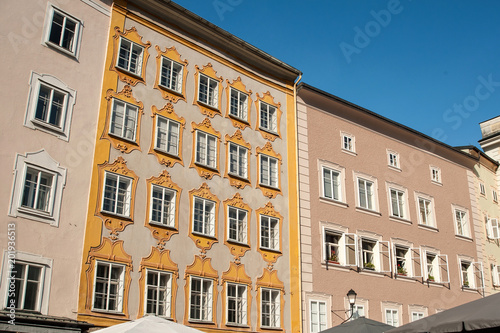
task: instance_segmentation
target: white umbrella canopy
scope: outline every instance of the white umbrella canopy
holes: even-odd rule
[[[96,332],[103,333],[172,333],[202,333],[202,331],[180,324],[170,321],[160,317],[150,316],[146,316],[139,319],[105,328]]]

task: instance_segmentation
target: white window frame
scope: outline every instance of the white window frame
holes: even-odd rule
[[[213,322],[213,302],[214,282],[213,280],[195,276],[191,276],[189,283],[190,283],[189,292],[189,321],[209,322]],[[200,290],[193,290],[193,283],[198,280],[200,284]],[[199,299],[199,303],[192,304],[195,294],[198,294]],[[199,310],[195,311],[197,307]]]
[[[413,277],[414,276],[413,272],[414,268],[413,269],[414,264],[412,260],[412,249],[411,244],[402,245],[398,243],[393,243],[391,248],[393,252],[393,261],[394,273],[398,275],[405,275],[409,277]],[[404,257],[398,254],[398,250],[401,251],[405,251]]]
[[[424,280],[437,283],[443,284],[450,283],[449,265],[448,260],[448,256],[444,254],[440,254],[439,251],[423,248],[421,250],[422,259],[423,275]],[[429,266],[428,259],[429,256],[433,257],[433,258]],[[428,276],[432,276],[435,280],[430,280]],[[432,270],[428,269],[432,266]]]
[[[432,182],[439,185],[442,185],[442,179],[441,170],[439,167],[433,166],[429,166],[430,170],[430,177]]]
[[[366,210],[372,212],[379,212],[378,191],[378,183],[376,178],[362,173],[353,172],[353,176],[355,184],[355,192],[356,204],[357,208],[361,208],[362,210]],[[361,191],[360,182],[362,182],[365,184],[363,192]],[[367,191],[366,184],[371,184],[371,188],[370,191]],[[362,206],[362,196],[365,203]]]
[[[265,131],[277,134],[278,130],[278,109],[274,106],[259,100],[259,128]]]
[[[66,180],[66,169],[60,166],[58,162],[53,159],[43,148],[42,150],[32,153],[26,153],[25,155],[17,154],[14,166],[14,178],[12,188],[11,197],[8,215],[12,217],[21,217],[36,221],[48,223],[53,226],[58,226],[62,201],[62,194]],[[28,168],[51,175],[52,179],[49,207],[47,211],[29,208],[22,205],[23,199],[23,194],[25,190],[25,184]]]
[[[350,320],[351,321],[357,319],[361,317],[366,317],[365,312],[365,305],[363,304],[354,304],[353,309],[353,314]],[[349,311],[350,313],[350,308]],[[357,301],[358,303],[358,300]]]
[[[112,106],[109,123],[109,134],[120,138],[128,141],[135,142],[136,140],[137,131],[139,114],[139,110],[138,106],[131,104],[119,99],[113,98],[112,101]],[[117,105],[121,105],[123,113],[117,112]],[[121,122],[116,121],[117,115],[122,117]],[[132,132],[132,137],[127,137],[127,132]],[[129,121],[134,121],[133,126],[129,126]]]
[[[211,237],[215,236],[215,217],[216,202],[200,197],[194,196],[193,201],[193,210],[192,233],[199,234]],[[197,203],[202,204],[202,209],[200,213],[197,213],[196,210]],[[196,222],[201,226],[201,230],[195,230],[196,226]],[[201,214],[201,220],[196,221],[196,217]]]
[[[76,90],[72,89],[59,79],[49,74],[39,74],[32,71],[30,75],[28,101],[23,126],[33,129],[40,130],[46,133],[51,134],[64,141],[69,141],[70,127],[72,115],[76,98]],[[57,126],[45,120],[37,118],[37,107],[39,102],[40,88],[45,87],[64,95],[64,102],[61,111],[59,125]],[[52,101],[52,97],[50,97],[50,101]]]
[[[261,327],[266,328],[281,328],[281,322],[280,318],[281,314],[281,291],[276,289],[268,288],[261,288],[261,302],[260,306],[261,312]],[[264,294],[268,294],[268,300],[264,300]],[[269,325],[263,324],[269,320]],[[270,311],[264,311],[268,309]]]
[[[415,192],[416,213],[418,217],[418,223],[423,226],[435,228],[437,227],[436,220],[435,208],[434,203],[434,198],[423,193]],[[424,208],[422,211],[422,203],[424,203]],[[425,218],[421,215],[424,214]]]
[[[310,333],[317,333],[326,329],[327,329],[327,301],[313,300],[309,300],[309,305]]]
[[[476,289],[477,288],[474,274],[474,268],[472,260],[467,260],[459,258],[460,278],[461,287],[464,288],[472,289]]]
[[[244,147],[229,141],[228,144],[229,144],[228,151],[229,157],[228,164],[228,172],[230,175],[245,179],[248,179],[248,148]],[[233,147],[236,151],[235,154],[232,150]]]
[[[500,239],[500,223],[498,219],[496,218],[492,218],[485,216],[486,221],[486,225],[487,235],[488,238],[493,240]]]
[[[170,227],[175,227],[176,205],[176,201],[177,191],[155,184],[151,184],[150,212],[150,224],[154,224],[159,225]],[[154,213],[154,209],[155,205],[159,207],[159,215],[162,221],[157,221],[153,219]],[[157,191],[161,191],[161,199],[154,196],[155,189]],[[165,199],[166,194],[170,196],[170,200]]]
[[[119,69],[129,73],[137,77],[142,77],[142,71],[144,51],[144,47],[130,40],[120,36],[119,46],[118,47],[115,67]],[[127,49],[128,54],[126,58],[126,63],[120,66],[121,59],[125,59],[125,53],[122,57],[122,45],[125,43],[129,43],[128,50]],[[131,70],[131,65],[135,60],[136,66],[135,70]],[[134,52],[136,52],[140,49],[140,53],[133,60]]]
[[[341,147],[342,151],[350,153],[356,153],[355,138],[355,136],[351,134],[344,132],[340,131],[341,141]]]
[[[492,285],[495,287],[499,287],[500,285],[500,265],[497,265],[493,263],[490,266],[492,277]]]
[[[275,251],[280,251],[280,220],[275,217],[264,215],[259,215],[259,230],[260,244],[260,248]]]
[[[218,97],[219,89],[219,82],[216,80],[206,75],[200,73],[199,76],[197,101],[210,107],[218,109],[219,101],[219,95]]]
[[[387,154],[388,166],[399,170],[400,168],[400,160],[399,153],[396,152],[391,150],[387,150]]]
[[[161,56],[161,65],[159,81],[159,85],[164,88],[178,93],[182,95],[183,80],[183,76],[184,66],[181,64],[171,59]],[[175,80],[175,88],[173,84]]]
[[[421,319],[425,317],[425,313],[421,311],[411,311],[410,316],[410,322],[413,322]]]
[[[196,133],[196,142],[195,161],[196,163],[215,170],[218,166],[218,158],[217,154],[218,150],[218,138],[205,132],[197,130]]]
[[[455,205],[452,205],[453,218],[455,227],[455,232],[457,236],[465,237],[467,238],[471,238],[469,211],[466,208]],[[460,213],[460,219],[457,218],[457,213]]]
[[[113,262],[95,260],[95,264],[94,281],[93,289],[92,306],[92,311],[104,312],[119,313],[123,311],[124,291],[124,287],[125,265]],[[104,308],[97,308],[96,305],[97,279],[98,265],[108,266],[108,276],[106,279],[107,289],[105,293],[106,304],[105,304]],[[116,299],[116,309],[110,309],[110,305],[109,303],[111,292],[110,288],[111,284],[111,271],[113,268],[117,268],[121,269],[120,276],[117,281],[113,281],[113,284],[116,284],[117,288]],[[101,280],[105,280],[102,277]]]
[[[77,59],[79,58],[80,47],[82,35],[83,25],[83,21],[71,15],[60,9],[55,7],[49,2],[47,4],[47,8],[44,22],[44,26],[42,36],[42,45],[54,48]],[[63,17],[63,24],[65,28],[68,21],[71,21],[75,23],[75,29],[72,43],[71,47],[66,48],[61,45],[61,40],[57,43],[50,40],[54,19],[55,13]],[[61,38],[63,35],[61,33]]]
[[[334,169],[325,166],[321,166],[322,191],[321,196],[324,198],[337,201],[343,202],[343,198],[342,173]],[[327,183],[327,176],[329,176],[329,183]],[[327,194],[329,189],[330,195]]]
[[[43,315],[48,315],[48,309],[52,272],[53,260],[39,255],[18,251],[12,253],[4,249],[3,254],[2,263],[0,291],[0,307],[7,308],[8,304],[9,287],[14,263],[18,264],[31,265],[36,266],[41,268],[39,285],[35,311],[39,312]],[[12,256],[14,254],[14,259]]]
[[[408,220],[407,211],[407,196],[406,191],[398,188],[393,187],[389,187],[388,191],[389,193],[390,213],[391,217]]]
[[[263,154],[259,154],[260,167],[259,180],[259,184],[265,186],[275,188],[279,188],[279,173],[278,175],[279,167],[279,160],[271,156]]]
[[[389,325],[396,327],[399,327],[401,323],[401,312],[399,308],[389,307],[385,307],[383,308],[384,314],[384,322]]]
[[[494,189],[492,189],[492,198],[493,202],[498,203],[498,194],[496,190]]]
[[[485,196],[486,196],[486,192],[485,185],[483,182],[479,182],[479,189],[480,195]]]
[[[227,282],[226,285],[226,324],[233,326],[247,326],[247,286],[240,284]],[[230,311],[234,311],[234,316],[235,320],[230,321]],[[234,288],[236,292],[234,296],[230,294],[230,289],[232,289]],[[231,305],[234,305],[234,308],[231,308]]]
[[[144,315],[152,315],[164,317],[171,318],[172,296],[172,273],[165,271],[149,269],[150,268],[146,269],[144,296]],[[154,299],[150,299],[152,303],[155,308],[155,312],[148,312],[148,304],[150,301],[148,294],[149,290],[153,290],[155,295]],[[155,285],[148,283],[150,273],[157,276],[157,284]],[[167,283],[164,287],[160,285],[160,279],[165,275],[168,279]],[[164,302],[164,311],[162,312],[159,311],[160,307],[160,303]],[[160,294],[163,293],[164,295],[163,299],[160,299]]]
[[[170,119],[157,114],[156,124],[155,143],[155,149],[173,156],[179,156],[180,136],[180,130],[181,126],[180,123]],[[161,136],[165,138],[165,140],[161,140]],[[166,126],[162,126],[163,123]],[[173,129],[176,128],[176,130]]]
[[[129,177],[106,171],[103,178],[102,191],[101,212],[114,215],[125,217],[130,217],[132,206],[131,208],[131,203],[132,189],[133,179]],[[106,184],[108,178],[115,178],[117,186],[114,192],[114,199],[113,201],[112,197],[106,197]],[[127,186],[124,194],[119,191],[124,189],[120,189],[120,184],[121,182],[125,183]],[[105,202],[110,202],[111,204],[114,200],[114,203],[113,207],[110,206],[111,209],[105,209]],[[123,205],[123,213],[118,212],[119,205]],[[120,195],[124,200],[119,200]],[[112,192],[107,192],[112,195]]]
[[[249,95],[234,88],[230,86],[230,96],[229,111],[229,115],[243,121],[248,122],[248,105]]]
[[[231,206],[228,206],[228,212],[227,210],[228,218],[227,238],[229,241],[236,242],[242,244],[247,244],[247,229],[248,211],[246,210]],[[235,218],[231,216],[232,210],[235,214]],[[231,237],[231,233],[235,233],[236,237]]]

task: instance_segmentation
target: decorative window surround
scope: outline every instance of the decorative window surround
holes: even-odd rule
[[[177,162],[184,167],[182,155],[183,140],[182,140],[186,122],[184,118],[179,116],[175,113],[173,105],[171,103],[167,103],[162,109],[158,110],[156,106],[152,106],[153,129],[152,134],[151,145],[149,150],[149,154],[155,155],[159,163],[168,167],[173,167]]]
[[[113,37],[113,57],[109,69],[116,72],[120,80],[124,82],[128,85],[135,86],[140,82],[146,84],[145,78],[146,64],[149,57],[149,53],[148,50],[151,45],[149,41],[145,43],[142,42],[142,38],[138,33],[135,27],[122,32],[119,27],[114,27],[115,33]]]
[[[500,224],[497,218],[491,218],[487,216],[485,216],[486,228],[486,232],[488,239],[495,240],[500,239]]]
[[[310,333],[316,333],[327,329],[327,304],[325,301],[313,300],[309,300],[309,321],[310,325],[309,330]]]
[[[369,211],[374,212],[379,212],[378,191],[378,183],[377,178],[369,175],[353,171],[353,178],[356,185],[356,191],[355,195],[356,199],[356,207]]]
[[[332,315],[331,311],[327,310],[332,308],[332,296],[328,294],[321,293],[305,292],[303,301],[305,306],[304,312],[304,322],[306,323],[303,327],[303,333],[316,333],[323,329],[322,327],[323,323],[327,327],[331,327]],[[319,307],[315,307],[311,306],[315,303],[318,304],[324,304],[325,313],[324,317],[320,316],[321,310]]]
[[[211,279],[205,279],[193,276],[190,276],[190,294],[189,301],[190,305],[189,320],[191,321],[210,322],[214,321],[212,310],[213,312],[213,296],[215,288]]]
[[[69,141],[71,119],[76,98],[76,91],[67,86],[66,84],[54,76],[46,74],[39,74],[35,72],[31,72],[29,84],[30,86],[28,98],[28,102],[24,120],[24,126],[51,134],[65,141]]]
[[[401,171],[400,160],[399,153],[396,152],[392,150],[387,149],[387,154],[388,164],[389,168],[397,171]]]
[[[274,329],[282,329],[284,324],[284,286],[283,282],[279,280],[278,275],[276,270],[271,270],[266,267],[261,277],[257,278],[256,286],[257,290],[257,302],[258,316],[257,325],[261,330]]]
[[[280,108],[281,108],[281,103],[274,102],[274,97],[272,97],[269,91],[260,96],[257,92],[256,97],[255,105],[257,112],[257,119],[256,130],[260,132],[264,139],[269,140],[274,142],[276,138],[281,138],[281,133],[280,129],[282,112]]]
[[[413,244],[407,241],[398,239],[391,239],[392,261],[392,270],[396,277],[409,277],[413,278],[422,277],[421,264],[420,249],[414,249]]]
[[[213,68],[211,63],[208,63],[207,65],[200,69],[198,65],[195,65],[196,71],[194,75],[195,79],[195,91],[193,104],[198,106],[202,114],[212,118],[216,115],[221,115],[221,105],[222,87],[223,77],[217,77],[216,71]]]
[[[470,223],[469,212],[466,208],[456,205],[452,204],[452,210],[455,228],[455,232],[457,236],[464,237],[469,239],[471,238],[470,227]]]
[[[200,176],[206,179],[211,179],[215,175],[220,175],[219,170],[219,150],[221,134],[213,128],[209,119],[210,118],[206,118],[199,124],[192,123],[193,142],[192,157],[190,168],[195,168]],[[208,138],[213,140],[210,142],[206,140]],[[211,142],[216,146],[210,146]],[[214,164],[211,167],[209,163]],[[204,153],[201,156],[200,153]]]
[[[500,265],[495,265],[497,264],[493,263],[490,266],[491,273],[492,279],[492,283],[493,287],[497,288],[500,287]]]
[[[62,193],[65,186],[66,178],[66,170],[43,149],[40,151],[23,155],[17,153],[14,168],[14,177],[8,215],[12,217],[20,217],[41,222],[48,223],[52,226],[58,227],[62,200]],[[39,205],[42,195],[44,199],[43,207]],[[48,183],[42,184],[45,179]],[[37,202],[32,201],[38,197]],[[29,173],[30,179],[27,178]]]
[[[250,127],[251,119],[251,107],[252,101],[251,97],[252,91],[246,89],[245,85],[241,82],[241,77],[239,77],[231,83],[227,80],[226,80],[228,88],[227,90],[227,103],[228,107],[227,108],[226,117],[230,119],[234,127],[235,127],[243,131],[246,127]]]
[[[236,262],[250,249],[250,242],[249,238],[250,232],[250,224],[251,209],[249,205],[244,202],[240,194],[236,193],[231,199],[228,199],[223,202],[225,214],[225,232],[226,236],[224,242],[224,244],[228,247]]]
[[[49,2],[47,4],[47,8],[42,36],[42,45],[48,46],[73,57],[77,59],[79,58],[80,47],[82,35],[83,22],[71,15],[55,7]]]
[[[111,262],[99,261],[101,260],[95,262],[94,291],[92,305],[92,309],[95,311],[110,312],[119,313],[123,311],[125,268],[127,266],[120,264]]]
[[[415,202],[415,206],[417,210],[418,221],[419,225],[433,228],[437,228],[436,217],[435,211],[434,198],[426,194],[418,192],[414,192]]]
[[[437,185],[442,185],[442,180],[441,169],[438,167],[430,165],[429,167],[430,169],[430,174],[431,182]]]
[[[271,202],[268,202],[265,207],[260,208],[256,210],[258,224],[257,237],[258,241],[257,243],[258,247],[257,251],[261,254],[264,260],[271,264],[275,263],[278,258],[282,255],[282,233],[283,216],[277,212]],[[270,244],[262,243],[267,241],[268,239]]]
[[[158,54],[156,58],[157,67],[156,78],[154,88],[159,90],[161,93],[163,98],[173,103],[177,103],[180,99],[186,101],[186,81],[188,72],[187,70],[188,60],[182,60],[180,55],[174,46],[170,48],[165,48],[165,51],[161,51],[160,47],[157,44],[155,47]]]
[[[275,198],[278,194],[282,194],[281,187],[281,169],[282,159],[281,155],[275,152],[270,142],[268,141],[263,148],[258,147],[256,148],[257,160],[257,177],[259,182],[256,187],[260,189],[263,193],[263,195],[269,198]],[[276,179],[277,186],[272,186],[273,182],[273,175]],[[273,172],[272,165],[275,165],[277,170]],[[265,168],[267,165],[268,169]]]
[[[383,314],[384,321],[386,324],[398,327],[402,324],[402,304],[397,303],[393,302],[381,302],[381,306]]]
[[[391,218],[401,219],[403,220],[410,221],[410,218],[408,206],[408,193],[407,189],[399,185],[392,183],[386,182],[386,189],[388,194],[389,214]]]
[[[412,322],[423,318],[428,316],[428,308],[424,306],[416,305],[408,305],[409,322]]]
[[[189,234],[189,236],[194,242],[197,247],[201,249],[202,253],[204,253],[211,248],[213,244],[218,242],[218,232],[219,200],[215,195],[210,192],[210,189],[206,183],[203,183],[199,189],[194,189],[189,192],[190,202]],[[195,217],[202,217],[209,227],[205,233],[201,232],[195,232]],[[202,203],[203,206],[204,214],[200,216],[199,212],[195,212],[197,204],[199,208]],[[207,218],[213,219],[206,222]],[[204,211],[208,209],[211,211]]]
[[[459,255],[458,258],[460,277],[460,281],[462,289],[472,289],[477,290],[482,292],[484,289],[484,271],[482,262],[474,262],[473,258]]]
[[[438,250],[430,248],[424,247],[420,248],[421,261],[423,277],[424,281],[431,283],[435,283],[446,284],[450,283],[450,276],[448,260],[448,256],[444,254],[440,254]],[[418,249],[413,249],[416,251]]]
[[[320,198],[330,200],[341,203],[346,204],[345,181],[345,168],[339,165],[330,162],[319,160],[318,163],[318,167],[319,173],[318,178],[321,182],[320,187]]]
[[[232,137],[226,134],[225,138],[226,144],[226,154],[227,158],[226,171],[224,177],[229,179],[230,184],[238,189],[242,189],[251,184],[250,179],[250,163],[251,145],[243,139],[241,131],[238,128]]]
[[[251,296],[250,292],[252,288],[252,279],[245,273],[245,265],[232,262],[230,262],[228,270],[222,274],[222,283],[223,287],[221,296],[223,301],[222,304],[222,328],[238,327],[241,330],[246,331],[250,329],[249,321],[249,317],[251,313]],[[234,292],[235,286],[239,292],[236,294],[230,293],[229,287],[231,284]]]
[[[349,133],[341,131],[340,133],[341,143],[341,147],[342,151],[351,155],[355,156],[357,155],[356,150],[355,140],[355,136]]]

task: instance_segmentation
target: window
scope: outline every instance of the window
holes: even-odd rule
[[[500,286],[500,266],[498,265],[491,264],[491,266],[492,282],[493,286],[498,287]]]
[[[31,167],[27,167],[26,172],[21,203],[22,208],[30,209],[50,214],[52,209],[53,187],[54,175]]]
[[[103,212],[119,215],[126,217],[130,216],[131,193],[132,183],[132,179],[117,174],[105,172],[105,176],[102,207]]]
[[[353,135],[345,133],[341,133],[342,147],[343,150],[346,151],[355,153],[355,139]]]
[[[171,155],[178,156],[179,152],[179,134],[180,124],[177,122],[167,118],[157,115],[156,133],[155,148]]]
[[[412,312],[411,313],[411,322],[424,318],[424,313],[422,312],[418,312],[414,311]]]
[[[247,172],[247,167],[248,163],[247,161],[248,151],[245,147],[229,142],[229,173],[236,176],[246,179],[248,177]]]
[[[113,103],[109,133],[124,139],[132,141],[135,141],[137,127],[138,109],[137,107],[131,104],[122,101],[117,99],[113,99]]]
[[[391,188],[390,190],[391,208],[391,215],[395,217],[402,218],[406,218],[405,192],[398,189],[395,189]]]
[[[67,93],[56,89],[40,82],[38,97],[34,119],[49,126],[52,126],[59,130],[61,130],[66,107]]]
[[[424,279],[430,282],[443,283],[450,283],[449,274],[448,259],[447,255],[439,254],[427,251],[423,251],[424,269]]]
[[[152,185],[151,196],[151,209],[150,213],[151,219],[150,223],[157,223],[165,226],[174,227],[175,225],[175,200],[176,192],[167,188],[160,186],[156,185]]]
[[[200,131],[196,131],[196,154],[195,159],[196,163],[215,169],[217,168],[217,138],[213,136],[206,133]]]
[[[500,225],[498,219],[494,218],[490,218],[486,217],[486,222],[487,234],[488,238],[493,239],[499,239],[500,237]]]
[[[280,291],[272,289],[262,288],[261,293],[262,298],[261,301],[261,326],[265,327],[274,328],[278,328],[281,326],[280,321]]]
[[[431,178],[432,182],[439,184],[441,184],[441,172],[440,168],[432,166],[430,166]]]
[[[193,227],[193,232],[213,237],[215,234],[214,227],[215,229],[215,202],[204,199],[195,196],[194,201]]]
[[[207,279],[192,277],[190,285],[190,307],[189,318],[190,320],[207,321],[212,321],[212,314],[213,292],[213,280]]]
[[[122,265],[106,262],[96,262],[96,269],[94,285],[93,309],[114,312],[121,312],[123,303],[124,277],[124,266]]]
[[[117,62],[117,67],[122,69],[135,75],[140,76],[142,71],[142,67],[143,57],[144,48],[137,44],[124,38],[120,38],[120,42],[119,51]]]
[[[353,238],[357,239],[358,245],[355,249],[357,254],[359,257],[358,266],[363,269],[380,272],[391,272],[391,249],[389,242],[380,240],[375,238],[377,236],[361,235]],[[351,251],[352,246],[349,244],[353,242],[346,238],[346,250]]]
[[[361,251],[363,268],[365,269],[372,270],[376,270],[377,265],[376,260],[376,247],[377,243],[374,241],[365,239],[361,239]]]
[[[399,275],[408,276],[406,275],[411,276],[412,270],[411,263],[410,252],[409,248],[402,247],[397,245],[396,244],[395,249],[396,273]]]
[[[279,219],[270,217],[271,216],[260,215],[260,247],[272,250],[278,251],[280,250],[279,237]]]
[[[260,128],[264,130],[276,133],[277,131],[277,111],[276,107],[261,101],[260,104]]]
[[[400,168],[399,158],[399,154],[398,153],[389,151],[388,154],[388,165],[395,168]]]
[[[358,264],[357,259],[358,256],[357,235],[353,234],[348,234],[338,230],[331,230],[324,228],[324,243],[325,255],[324,259],[331,263],[338,264],[345,266],[355,266]]]
[[[354,320],[359,318],[361,317],[365,317],[365,310],[364,305],[362,305],[354,304],[353,310],[353,314],[350,320]]]
[[[498,201],[498,197],[497,192],[496,190],[492,190],[492,197],[494,202],[497,203]]]
[[[242,92],[231,87],[230,92],[230,112],[229,110],[230,115],[247,122],[248,116],[248,95]]]
[[[327,327],[327,311],[326,302],[319,301],[315,301],[311,300],[310,303],[310,320],[311,326],[310,333],[316,333],[325,330]]]
[[[343,255],[343,252],[341,248],[341,243],[343,235],[329,231],[325,231],[325,244],[326,248],[325,250],[326,256],[326,260],[327,260],[334,263],[340,263],[340,257],[342,252]]]
[[[262,154],[260,156],[260,184],[271,187],[278,188],[278,159]]]
[[[419,220],[419,223],[423,225],[430,226],[435,227],[432,201],[427,198],[422,197],[418,197]]]
[[[205,75],[200,74],[199,79],[199,84],[198,101],[215,108],[218,108],[218,91],[219,93],[218,85],[218,81],[215,80]]]
[[[364,179],[358,178],[358,189],[359,207],[371,210],[375,210],[374,193],[374,183],[370,181]]]
[[[486,195],[486,192],[484,183],[479,183],[480,194],[484,196]]]
[[[467,212],[459,209],[455,209],[454,214],[455,215],[456,233],[457,235],[466,237],[470,237],[469,227],[468,216]]]
[[[171,297],[172,293],[171,282],[172,277],[170,273],[152,270],[147,269],[146,288],[146,305],[145,313],[158,316],[171,317]]]
[[[233,325],[247,325],[247,287],[243,285],[228,283],[227,286],[227,323]]]
[[[247,243],[247,212],[248,211],[229,206],[228,209],[228,216],[229,226],[228,230],[229,234],[228,235],[228,239],[239,243]]]
[[[40,311],[40,305],[43,286],[44,268],[43,266],[34,264],[20,262],[16,260],[15,264],[11,270],[8,279],[10,287],[10,291],[14,287],[15,292],[8,292],[5,307],[9,307],[12,303],[16,309],[25,310]]]
[[[169,59],[162,56],[161,59],[161,63],[160,84],[161,86],[174,91],[178,93],[182,93],[183,68],[184,66],[174,61]]]
[[[460,260],[461,278],[462,287],[465,288],[475,288],[474,268],[471,262]]]
[[[323,197],[339,201],[342,201],[341,193],[340,176],[341,176],[339,172],[325,167],[322,168],[323,172],[322,174],[323,178]]]
[[[50,46],[76,57],[78,56],[79,46],[81,34],[80,32],[82,23],[79,20],[65,13],[49,4],[49,8],[45,24],[45,43]]]
[[[398,327],[399,325],[399,313],[397,309],[388,309],[386,308],[385,310],[385,314],[386,324],[394,326],[394,327]]]

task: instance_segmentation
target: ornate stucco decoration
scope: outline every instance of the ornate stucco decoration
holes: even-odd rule
[[[189,234],[189,237],[193,240],[195,244],[201,251],[201,257],[206,257],[206,251],[211,248],[213,244],[218,242],[218,225],[219,199],[215,195],[210,192],[210,189],[206,183],[203,183],[199,189],[194,189],[189,192],[190,200]],[[194,231],[194,207],[196,199],[205,200],[213,204],[213,212],[210,213],[213,218],[213,224],[208,228],[212,232],[205,232],[205,233]]]
[[[231,185],[239,189],[242,189],[251,184],[250,179],[250,165],[251,145],[243,139],[242,133],[238,128],[235,133],[231,136],[226,134],[225,138],[226,152],[226,165],[224,177],[228,179]],[[230,173],[230,165],[231,161],[230,156],[230,143],[231,143],[247,150],[245,167],[246,169],[246,177],[242,177],[235,173]]]
[[[258,182],[256,187],[262,191],[263,195],[269,198],[275,198],[278,194],[282,194],[281,187],[281,171],[282,159],[281,155],[275,152],[273,148],[271,142],[267,141],[263,148],[259,147],[256,148],[257,160],[258,167],[257,168],[257,178]],[[262,162],[261,155],[264,155],[273,158],[277,160],[277,187],[272,187],[261,183],[261,164]]]
[[[252,101],[251,97],[252,91],[246,89],[245,85],[241,82],[241,77],[239,77],[231,83],[228,79],[226,81],[228,88],[226,89],[227,101],[227,108],[225,117],[229,118],[234,126],[239,129],[243,131],[246,127],[250,127],[251,119],[251,109]],[[239,115],[231,114],[231,91],[232,89],[236,90],[239,94],[243,94],[247,96],[246,105],[246,109],[238,111]]]
[[[161,51],[161,49],[157,44],[155,47],[158,54],[156,58],[157,67],[156,78],[154,88],[159,90],[161,93],[163,98],[173,103],[177,103],[180,99],[186,101],[186,80],[188,72],[187,70],[188,60],[182,60],[180,55],[174,46],[169,48],[165,48],[165,51]],[[169,60],[174,62],[182,66],[182,76],[181,74],[182,82],[183,83],[179,84],[179,89],[170,89],[162,85],[160,80],[161,78],[162,61],[162,57]]]
[[[243,201],[243,199],[239,193],[236,193],[232,198],[228,199],[223,202],[224,206],[225,226],[225,235],[229,235],[229,220],[228,222],[229,217],[228,210],[229,212],[229,207],[233,207],[242,210],[246,211],[246,216],[245,237],[244,241],[240,242],[230,239],[226,236],[224,243],[230,250],[231,253],[234,257],[235,263],[240,264],[240,259],[250,248],[249,238],[250,234],[250,224],[251,210],[250,206]]]
[[[282,234],[283,216],[277,212],[271,202],[268,202],[265,206],[256,210],[258,230],[258,252],[262,255],[263,259],[267,262],[271,269],[273,265],[282,254]],[[274,233],[273,237],[277,237],[276,242],[279,244],[274,248],[270,246],[266,247],[262,245],[262,220],[263,216],[266,219],[270,219],[277,222],[274,229],[275,233]],[[271,230],[269,233],[271,234]]]
[[[209,63],[200,69],[198,65],[195,65],[196,72],[194,76],[195,80],[195,94],[193,104],[198,106],[201,113],[211,118],[212,118],[216,115],[221,115],[222,84],[223,80],[222,76],[218,78],[216,72],[213,68],[211,63]],[[214,82],[217,82],[217,85],[211,93],[208,93],[208,95],[212,96],[212,103],[208,102],[207,103],[200,100],[199,96],[200,92],[200,76],[203,75],[207,77]]]
[[[280,318],[281,324],[280,326],[283,330],[284,324],[284,316],[283,316],[285,305],[285,301],[284,297],[285,291],[284,284],[278,277],[278,271],[264,268],[263,273],[261,277],[257,278],[256,286],[257,294],[257,304],[260,304],[262,297],[262,289],[264,288],[278,290],[280,293]],[[261,313],[259,313],[258,318],[258,327],[261,328]]]
[[[252,278],[246,274],[244,265],[239,263],[231,262],[228,270],[222,274],[222,279],[221,283],[223,287],[221,294],[222,299],[225,300],[227,296],[228,283],[232,283],[246,286],[246,309],[247,317],[251,312],[251,305],[252,301],[250,292],[252,284]],[[223,326],[230,330],[234,326],[224,325],[227,321],[227,302],[222,302],[222,320]],[[238,331],[250,331],[251,327],[248,323],[247,326],[238,328]]]
[[[192,123],[193,144],[192,155],[190,166],[190,168],[195,168],[200,176],[206,179],[211,179],[215,175],[220,175],[219,167],[220,159],[220,148],[221,134],[213,128],[209,118],[205,118],[201,123],[197,124],[193,122]],[[204,163],[197,162],[197,157],[198,135],[206,136],[207,135],[215,138],[215,166],[212,167],[207,165]]]
[[[280,108],[281,108],[281,103],[276,103],[270,92],[269,91],[260,96],[258,93],[256,94],[257,98],[255,102],[255,106],[257,111],[257,121],[255,129],[261,133],[261,134],[266,140],[275,141],[276,138],[281,138],[281,133],[280,129],[282,112]],[[273,129],[262,126],[262,118],[261,103],[265,103],[275,109],[274,121],[271,121],[271,119],[268,119],[269,122],[275,122],[275,128]]]

